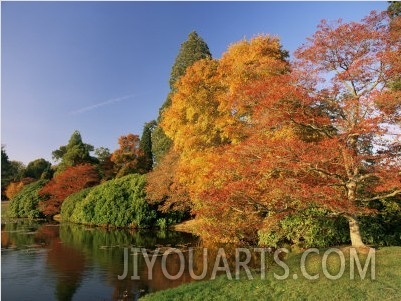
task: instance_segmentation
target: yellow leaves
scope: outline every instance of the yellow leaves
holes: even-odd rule
[[[222,57],[220,61],[219,71],[226,81],[230,88],[230,92],[234,93],[239,87],[252,81],[257,80],[261,77],[282,74],[288,69],[288,65],[284,60],[285,54],[281,49],[278,38],[260,35],[262,36],[257,36],[249,41],[242,41],[231,46],[227,52]]]
[[[171,105],[163,113],[161,125],[166,134],[172,139],[174,148],[180,155],[176,163],[174,181],[176,185],[187,189],[195,212],[205,218],[220,219],[226,214],[224,229],[230,234],[226,236],[235,239],[245,236],[249,236],[253,228],[261,220],[258,213],[261,205],[254,202],[266,189],[267,181],[263,176],[265,165],[270,162],[260,158],[266,150],[263,142],[271,136],[270,124],[276,125],[276,121],[265,122],[275,115],[270,109],[283,95],[289,82],[285,74],[288,69],[288,64],[285,60],[286,55],[281,49],[278,39],[267,36],[259,36],[249,41],[242,41],[231,46],[220,60],[204,59],[193,64],[175,85],[175,92],[171,96]],[[284,137],[293,137],[293,133],[289,130],[282,132],[278,140]],[[257,138],[258,142],[252,142],[249,137]],[[213,222],[211,230],[217,223]]]
[[[253,110],[259,100],[248,93],[249,85],[261,80],[267,83],[270,77],[283,74],[288,69],[288,63],[284,61],[285,54],[281,49],[278,39],[268,36],[258,36],[249,41],[242,41],[229,47],[228,51],[218,60],[205,59],[197,62],[186,70],[185,75],[180,78],[175,87],[176,92],[172,96],[172,105],[164,112],[161,125],[166,133],[174,142],[174,149],[185,152],[190,152],[229,143],[238,143],[244,139],[253,123]]]
[[[188,150],[199,147],[202,148],[202,144],[207,145],[210,140],[211,127],[213,120],[216,116],[218,103],[217,102],[216,95],[219,91],[220,84],[216,75],[217,62],[209,59],[205,59],[195,63],[194,65],[187,69],[186,75],[181,78],[175,87],[177,92],[172,95],[172,105],[164,112],[161,125],[168,136],[173,139],[175,148],[181,150]]]

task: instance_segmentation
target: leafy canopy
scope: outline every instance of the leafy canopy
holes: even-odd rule
[[[40,203],[40,208],[44,215],[49,216],[53,216],[59,213],[62,204],[66,197],[83,189],[97,185],[100,181],[100,177],[95,166],[88,164],[83,164],[75,166],[71,166],[67,168],[62,172],[55,175],[53,179],[48,182],[39,192],[39,194],[43,199]]]
[[[61,213],[62,219],[79,223],[107,226],[141,228],[151,226],[156,217],[156,211],[149,206],[145,199],[145,177],[137,174],[132,174],[120,178],[108,181],[93,188],[84,190],[68,197],[62,206]]]
[[[74,166],[87,163],[91,164],[98,163],[98,160],[89,154],[95,149],[92,145],[84,143],[82,139],[81,135],[79,131],[74,131],[69,140],[67,145],[59,147],[61,148],[52,152],[53,159],[57,161],[61,161],[57,168],[57,172],[63,171],[68,167]]]
[[[308,42],[297,50],[295,62],[290,66],[277,38],[263,36],[233,44],[220,60],[203,59],[191,66],[177,82],[171,105],[164,111],[161,126],[171,139],[179,157],[173,181],[176,187],[185,187],[194,205],[193,210],[204,222],[203,229],[208,237],[223,240],[255,240],[258,230],[272,230],[278,221],[301,210],[324,212],[328,215],[345,217],[349,223],[350,236],[353,246],[363,246],[358,220],[360,216],[376,213],[378,208],[372,208],[372,202],[391,198],[400,195],[400,145],[397,118],[399,111],[398,91],[389,86],[400,74],[400,39],[395,38],[386,13],[373,13],[359,22],[333,24],[323,21]],[[383,110],[383,103],[392,104],[391,110]]]
[[[157,121],[158,124],[162,121],[162,114],[171,104],[171,96],[175,89],[175,84],[185,73],[188,67],[192,66],[197,61],[207,58],[211,58],[211,54],[207,45],[201,37],[194,31],[188,35],[187,40],[183,43],[182,43],[178,54],[172,67],[171,73],[169,81],[170,87],[170,92],[159,111],[159,115]],[[162,128],[158,125],[153,129],[152,140],[152,151],[155,163],[155,164],[159,164],[171,147],[172,143],[171,139],[167,137]]]

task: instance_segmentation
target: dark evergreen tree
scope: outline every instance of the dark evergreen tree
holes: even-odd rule
[[[59,149],[52,152],[53,158],[55,161],[61,160],[60,164],[58,165],[56,173],[63,171],[68,167],[86,163],[94,164],[98,162],[97,158],[91,156],[90,152],[94,151],[94,147],[92,145],[84,143],[81,136],[80,132],[76,130],[72,135],[69,140],[68,144],[59,148]]]
[[[23,162],[12,160],[11,162],[10,160],[11,168],[11,180],[14,182],[20,181],[24,176],[26,167],[25,166],[23,163]]]
[[[194,63],[199,60],[212,57],[207,44],[205,42],[194,30],[188,35],[188,39],[183,43],[182,43],[178,54],[172,67],[169,81],[170,87],[170,92],[159,111],[159,115],[157,121],[159,123],[162,117],[163,111],[171,105],[171,94],[174,93],[175,84],[180,77],[185,74],[186,69]],[[167,137],[162,129],[158,126],[156,126],[153,131],[152,138],[152,150],[153,160],[156,165],[161,160],[170,148],[172,144],[171,139]]]
[[[153,164],[152,143],[152,133],[156,125],[156,121],[152,120],[151,122],[145,123],[143,131],[140,142],[140,148],[142,152],[142,156],[139,159],[138,166],[142,174],[143,173],[147,173],[151,171],[152,169]]]
[[[209,50],[208,46],[200,36],[194,31],[188,35],[188,39],[182,44],[178,54],[172,67],[171,73],[169,81],[171,91],[174,92],[174,86],[177,80],[183,75],[184,75],[187,68],[197,61],[206,58],[211,58],[211,54]]]
[[[24,176],[36,179],[40,179],[45,177],[44,174],[46,174],[46,178],[49,171],[51,171],[51,163],[42,158],[40,158],[35,160],[28,163],[27,167],[26,167]]]
[[[5,150],[5,148],[2,144],[1,149],[1,198],[3,199],[7,199],[6,194],[5,196],[5,191],[8,185],[12,182],[16,182],[21,181],[21,180],[24,176],[25,170],[25,166],[22,162],[16,161],[10,161],[8,156]]]
[[[11,181],[12,179],[12,166],[8,156],[3,145],[1,147],[1,199],[6,198],[4,193],[5,189]]]
[[[401,16],[401,2],[399,1],[388,1],[389,5],[387,11],[387,12],[392,19],[397,17]]]

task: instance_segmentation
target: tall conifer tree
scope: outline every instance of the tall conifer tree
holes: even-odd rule
[[[185,74],[186,69],[194,63],[199,60],[212,57],[207,44],[194,30],[188,35],[188,39],[182,44],[178,54],[172,67],[171,73],[169,81],[170,87],[170,92],[159,111],[159,115],[157,121],[158,125],[161,121],[162,115],[165,109],[169,107],[171,103],[171,94],[174,93],[174,89],[175,84],[180,77]],[[170,138],[167,137],[161,127],[157,126],[153,129],[152,140],[152,152],[156,165],[163,158],[172,145]]]

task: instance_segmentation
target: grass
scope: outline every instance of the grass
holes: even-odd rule
[[[217,277],[215,280],[201,281],[185,284],[176,288],[158,292],[144,296],[141,300],[221,300],[334,300],[401,300],[401,247],[386,247],[375,251],[375,279],[371,279],[372,260],[365,266],[367,255],[358,253],[358,259],[360,259],[361,267],[367,267],[366,277],[361,277],[355,264],[355,279],[350,280],[350,271],[349,248],[342,249],[345,260],[345,269],[342,277],[336,280],[330,280],[324,275],[322,266],[325,250],[320,250],[319,254],[311,253],[306,257],[306,271],[311,275],[319,274],[319,279],[315,280],[306,279],[300,268],[302,254],[289,254],[285,261],[289,268],[289,277],[284,280],[277,280],[273,274],[284,275],[284,269],[277,265],[272,266],[266,273],[266,278],[261,280],[260,273],[252,272],[254,279],[249,281],[244,272],[239,280],[228,280],[226,276]],[[326,260],[327,271],[332,275],[337,275],[340,271],[340,258],[338,254],[332,252]],[[298,278],[293,280],[295,273]]]

